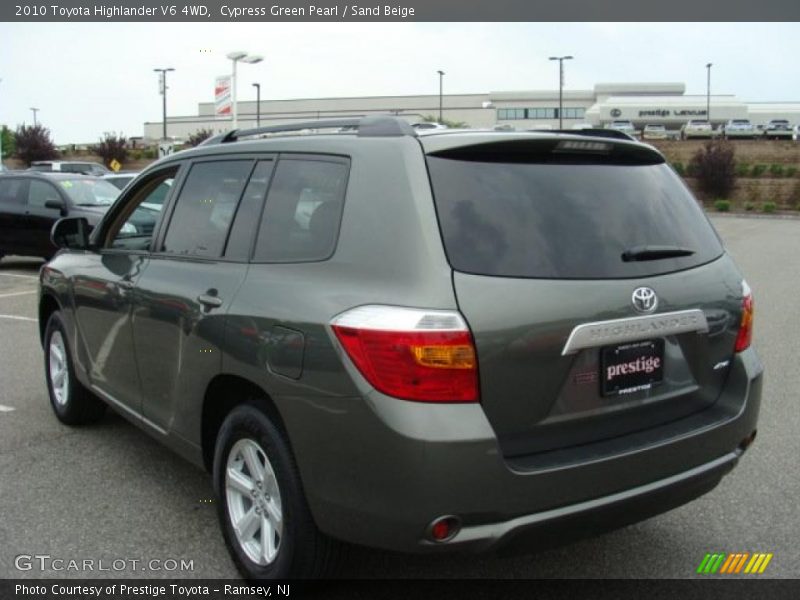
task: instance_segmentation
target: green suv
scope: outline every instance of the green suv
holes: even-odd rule
[[[129,184],[90,236],[84,219],[63,219],[53,227],[52,240],[64,250],[41,269],[39,316],[50,401],[58,419],[72,426],[98,419],[108,405],[188,459],[212,472],[223,536],[240,571],[249,578],[315,577],[330,573],[346,542],[409,552],[536,548],[621,526],[673,508],[711,490],[734,466],[755,436],[763,369],[751,343],[753,306],[750,290],[692,195],[654,148],[595,130],[533,133],[443,130],[423,135],[399,119],[373,116],[231,132],[153,164]],[[144,230],[131,219],[140,206],[154,212],[156,225]]]

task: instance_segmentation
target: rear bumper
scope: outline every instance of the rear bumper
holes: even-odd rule
[[[680,506],[712,490],[719,482],[736,464],[743,451],[738,449],[717,459],[673,476],[610,495],[501,522],[473,526],[464,528],[444,545],[469,551],[537,549],[545,548],[598,534],[640,521]]]
[[[760,404],[762,367],[754,349],[735,355],[728,380],[717,403],[711,408],[665,426],[559,452],[510,459],[503,456],[482,408],[478,404],[434,405],[399,401],[371,392],[357,398],[276,399],[290,436],[311,511],[319,527],[329,535],[355,543],[408,552],[452,550],[477,551],[524,546],[545,547],[632,523],[669,510],[711,490],[738,461],[743,441],[755,431]],[[433,543],[425,536],[431,521],[449,514],[461,520],[461,531],[446,543]]]

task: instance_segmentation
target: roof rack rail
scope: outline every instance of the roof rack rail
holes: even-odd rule
[[[299,131],[310,129],[356,129],[358,137],[385,137],[416,136],[418,132],[404,120],[398,117],[388,116],[373,116],[367,117],[332,119],[325,119],[313,121],[297,122],[288,124],[235,130],[209,138],[200,145],[210,145],[234,142],[242,138],[266,134]]]
[[[572,129],[538,130],[534,129],[530,131],[536,131],[575,135],[591,137],[610,138],[627,140],[632,141],[638,141],[636,138],[620,130],[601,128],[585,128],[583,129]]]

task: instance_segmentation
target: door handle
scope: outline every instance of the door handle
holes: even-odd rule
[[[217,296],[214,296],[206,294],[202,294],[197,297],[197,301],[202,304],[208,309],[216,308],[221,306],[223,304],[223,300]]]
[[[117,284],[120,288],[126,290],[130,290],[134,288],[134,284],[132,281],[125,279],[118,281]]]

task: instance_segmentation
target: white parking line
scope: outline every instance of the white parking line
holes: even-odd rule
[[[34,290],[30,291],[26,291],[3,294],[0,294],[0,298],[14,297],[17,296],[35,294],[37,293],[37,290]]]
[[[0,412],[11,412],[15,410],[15,408],[13,407],[8,406],[0,404]]]
[[[0,314],[0,319],[4,319],[17,320],[35,322],[39,320],[35,318],[13,315],[6,315]]]
[[[26,279],[31,279],[38,280],[39,278],[38,276],[26,275],[16,274],[10,273],[0,272],[0,276],[14,277]]]

